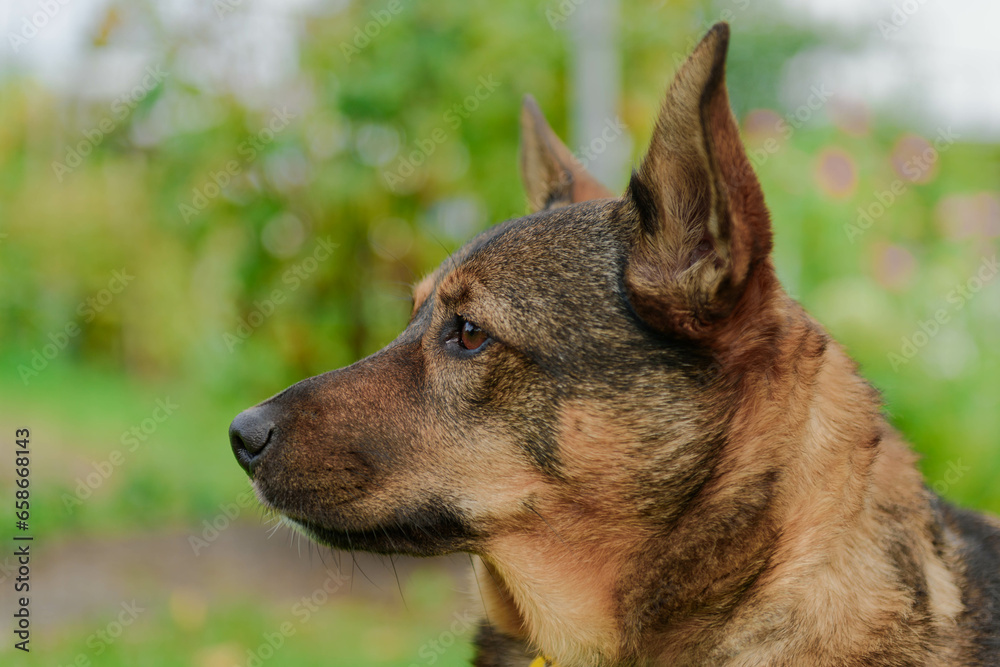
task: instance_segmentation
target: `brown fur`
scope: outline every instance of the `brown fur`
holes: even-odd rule
[[[303,381],[237,417],[231,428],[232,446],[265,503],[315,539],[335,547],[423,555],[462,551],[473,554],[486,617],[476,640],[479,667],[523,667],[540,654],[567,666],[645,665],[891,667],[926,665],[968,667],[1000,664],[1000,530],[995,520],[952,508],[925,489],[912,453],[882,415],[880,398],[823,328],[781,290],[772,265],[770,220],[728,104],[723,75],[729,29],[721,23],[698,46],[669,89],[647,154],[622,198],[612,198],[559,141],[530,97],[523,111],[522,174],[535,215],[499,224],[470,242],[415,287],[411,323],[394,343],[352,366]],[[487,333],[481,349],[464,349],[466,327]]]
[[[530,205],[535,210],[554,208],[576,202],[613,197],[613,193],[591,176],[558,138],[548,124],[533,97],[529,95],[525,97],[521,116],[522,142],[520,158],[522,179]]]

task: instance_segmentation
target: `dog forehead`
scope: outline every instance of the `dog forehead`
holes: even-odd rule
[[[600,200],[544,211],[502,223],[484,232],[469,242],[458,254],[463,272],[485,281],[501,275],[507,278],[518,278],[532,282],[539,280],[569,280],[575,275],[592,275],[616,267],[622,256],[623,236],[615,223],[617,212],[616,200]]]

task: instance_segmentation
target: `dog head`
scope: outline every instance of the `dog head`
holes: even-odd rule
[[[771,307],[779,292],[770,261],[771,231],[762,193],[743,149],[723,81],[729,27],[719,23],[705,37],[670,85],[647,153],[622,197],[614,197],[587,173],[554,134],[530,97],[522,113],[522,174],[534,214],[498,224],[470,241],[414,288],[411,320],[399,337],[377,353],[350,366],[307,379],[238,415],[229,430],[233,451],[264,502],[317,541],[340,548],[424,555],[470,550],[503,565],[506,553],[530,542],[542,558],[563,548],[606,550],[627,532],[629,544],[675,520],[708,480],[714,459],[726,438],[732,406],[724,397],[756,351],[766,346]]]

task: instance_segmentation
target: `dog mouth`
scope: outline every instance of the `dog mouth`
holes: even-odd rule
[[[441,535],[418,536],[413,531],[398,527],[376,526],[369,529],[355,529],[349,530],[335,529],[314,522],[282,516],[284,522],[317,543],[334,548],[351,551],[358,550],[382,554],[433,555],[455,551],[451,548],[442,550],[433,546],[443,541]]]
[[[416,556],[444,555],[469,548],[470,537],[463,526],[439,522],[422,525],[375,525],[371,528],[357,529],[335,528],[312,521],[292,518],[283,514],[282,521],[319,544],[342,550],[358,550],[382,554],[396,554]]]
[[[256,494],[263,505],[279,515],[281,522],[321,545],[348,551],[358,550],[388,555],[395,554],[418,556],[434,556],[469,550],[479,537],[460,513],[439,502],[429,502],[396,510],[389,520],[366,522],[339,520],[328,517],[320,519],[289,512],[268,501],[255,483]]]

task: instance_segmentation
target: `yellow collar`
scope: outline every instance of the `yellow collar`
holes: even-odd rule
[[[539,656],[534,660],[530,663],[529,667],[557,667],[554,662],[550,659],[543,656]]]

